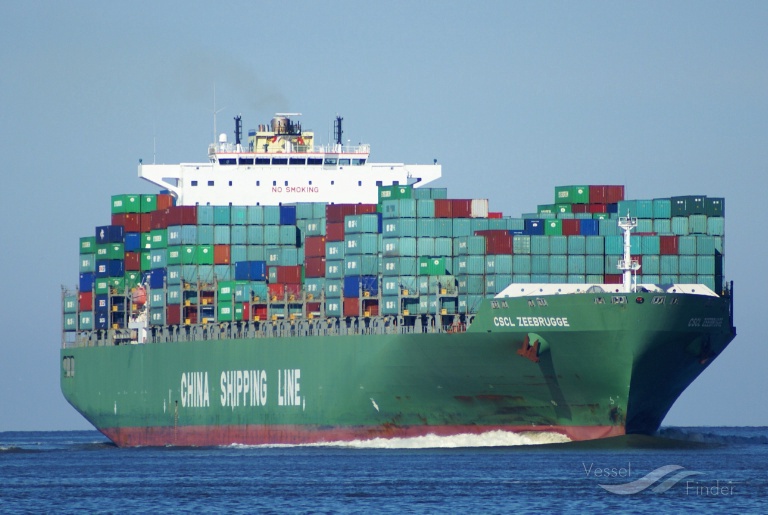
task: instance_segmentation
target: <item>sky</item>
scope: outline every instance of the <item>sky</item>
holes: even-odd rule
[[[0,198],[0,241],[6,293],[0,296],[0,320],[4,329],[0,344],[0,431],[89,429],[90,425],[64,400],[59,387],[62,285],[74,287],[78,278],[78,239],[110,221],[110,195],[158,191],[137,177],[137,161],[164,163],[205,161],[213,133],[214,89],[218,131],[234,132],[233,117],[242,113],[244,131],[270,119],[275,112],[301,112],[301,124],[325,144],[335,115],[344,116],[345,139],[372,144],[372,162],[442,163],[443,176],[434,186],[446,187],[451,198],[488,198],[492,209],[515,217],[554,201],[554,186],[572,184],[625,184],[628,198],[642,199],[686,195],[726,197],[725,275],[735,282],[735,319],[738,335],[729,348],[683,393],[663,423],[677,426],[768,425],[766,312],[768,236],[760,209],[766,206],[768,152],[768,3],[743,1],[599,2],[442,1],[236,2],[6,2],[0,10],[0,147],[4,160]]]

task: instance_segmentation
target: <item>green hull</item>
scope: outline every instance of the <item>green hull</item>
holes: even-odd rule
[[[467,332],[250,338],[62,348],[62,391],[69,402],[92,424],[120,446],[151,445],[203,445],[296,443],[434,434],[478,433],[496,429],[515,431],[555,431],[577,440],[631,433],[654,433],[678,396],[735,337],[728,298],[694,295],[642,293],[624,295],[626,302],[614,305],[609,294],[578,294],[485,301]]]

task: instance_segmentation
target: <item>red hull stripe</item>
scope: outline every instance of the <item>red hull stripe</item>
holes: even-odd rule
[[[120,447],[144,446],[219,446],[235,444],[253,445],[276,444],[301,444],[361,440],[377,438],[398,438],[430,435],[443,436],[451,436],[461,434],[479,434],[491,431],[521,432],[552,432],[562,434],[574,441],[589,440],[624,435],[625,431],[624,426],[513,426],[503,425],[481,426],[474,425],[412,426],[406,427],[384,426],[331,427],[326,426],[275,425],[234,425],[226,426],[135,427],[104,428],[100,431]]]

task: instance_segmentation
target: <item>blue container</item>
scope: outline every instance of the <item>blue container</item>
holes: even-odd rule
[[[584,219],[580,221],[580,235],[587,236],[594,236],[599,234],[599,225],[598,220],[590,219]]]
[[[378,276],[355,275],[344,277],[343,288],[344,286],[344,296],[347,297],[357,298],[360,294],[360,288],[363,292],[367,292],[372,296],[378,295]]]
[[[296,207],[295,205],[284,205],[279,207],[279,225],[296,225],[297,216]]]
[[[113,259],[109,261],[108,269],[109,277],[123,277],[125,272],[124,265],[124,260],[120,259]]]
[[[161,268],[149,271],[149,285],[151,289],[163,288],[165,284],[166,274],[166,269]]]
[[[124,250],[127,252],[132,252],[140,250],[141,246],[141,233],[125,233],[125,239]]]
[[[100,226],[95,228],[96,242],[100,244],[109,243],[122,243],[124,240],[124,230],[123,226],[115,225],[109,225],[107,226]]]
[[[82,292],[93,292],[93,287],[95,280],[95,274],[92,272],[87,272],[79,274],[79,290]]]
[[[524,230],[526,235],[544,235],[544,228],[545,228],[543,219],[525,219],[525,226]]]
[[[104,278],[109,277],[109,260],[96,260],[95,271],[95,278]]]

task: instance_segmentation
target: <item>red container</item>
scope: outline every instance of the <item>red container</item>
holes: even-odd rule
[[[624,185],[596,185],[589,187],[589,197],[591,203],[604,204],[616,203],[620,201],[624,200]]]
[[[181,305],[168,305],[166,308],[166,325],[181,325]]]
[[[326,227],[326,241],[344,241],[344,231],[345,225],[343,221],[341,222],[327,222]]]
[[[513,250],[512,246],[513,238],[506,230],[485,230],[483,231],[475,231],[475,235],[485,236],[486,242],[486,253],[494,255],[503,254],[512,254]]]
[[[142,213],[139,215],[140,223],[140,232],[149,232],[151,229],[151,217],[152,217],[151,213]]]
[[[270,283],[268,286],[268,294],[270,298],[276,298],[281,301],[285,296],[285,285],[281,283]]]
[[[326,248],[325,250],[326,236],[307,236],[305,239],[305,257],[325,257]]]
[[[301,296],[302,288],[302,284],[284,284],[286,294],[290,297],[292,296],[297,299]]]
[[[149,230],[167,229],[168,225],[167,216],[167,210],[157,210],[150,213],[150,223]],[[147,232],[147,229],[143,228],[143,231]]]
[[[325,257],[306,257],[305,260],[306,269],[305,270],[305,276],[308,278],[316,278],[325,277],[325,273],[326,261]]]
[[[345,297],[343,303],[343,316],[348,317],[355,316],[359,316],[359,298],[351,298]]]
[[[363,311],[368,313],[371,317],[379,315],[379,309],[378,300],[374,299],[370,299],[368,300],[363,300]]]
[[[566,236],[576,235],[580,235],[580,231],[581,221],[578,219],[562,219],[562,234]]]
[[[298,265],[296,266],[277,266],[276,269],[277,283],[293,284],[301,284],[302,280],[302,265]]]
[[[589,204],[572,204],[571,207],[571,212],[574,213],[589,213]]]
[[[470,218],[472,215],[472,200],[462,199],[451,199],[452,205],[452,218]]]
[[[307,308],[306,308],[308,313],[319,313],[320,311],[320,302],[307,302]]]
[[[453,218],[452,209],[452,200],[448,199],[434,199],[435,214],[435,218]]]
[[[377,204],[355,204],[355,210],[354,214],[368,214],[377,212]]]
[[[356,204],[328,204],[326,207],[326,223],[344,223],[344,217],[348,215],[352,215],[356,214]]]
[[[196,306],[184,306],[182,314],[184,319],[183,321],[186,325],[187,321],[191,324],[196,324],[198,319],[198,312]]]
[[[140,217],[139,213],[129,213],[125,214],[111,214],[111,224],[121,226],[123,227],[125,232],[141,232]]]
[[[155,210],[164,210],[174,205],[173,196],[169,194],[158,194],[156,197],[156,205]]]
[[[172,206],[165,209],[167,224],[168,226],[177,225],[197,225],[197,210],[196,206]]]
[[[266,320],[267,316],[267,304],[255,304],[251,306],[251,320],[258,316],[260,320]]]
[[[607,213],[607,206],[604,204],[589,204],[588,207],[590,213]]]
[[[141,256],[140,252],[125,252],[124,265],[126,271],[141,271]]]
[[[78,299],[78,309],[80,312],[87,311],[93,311],[93,292],[79,292]]]
[[[488,218],[491,219],[499,219],[503,218],[503,213],[501,212],[489,212],[488,214]]]
[[[622,284],[623,282],[623,275],[621,274],[605,274],[605,284]]]
[[[660,255],[677,255],[679,252],[679,241],[678,236],[659,236],[660,244]]]
[[[230,245],[214,245],[214,264],[219,265],[226,265],[231,264],[231,249]]]

